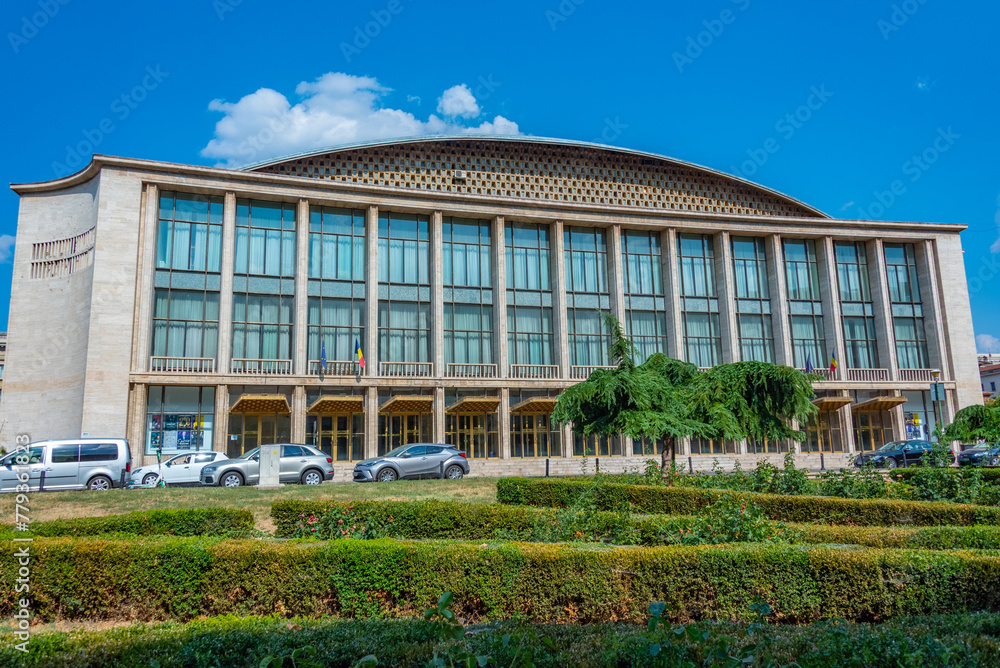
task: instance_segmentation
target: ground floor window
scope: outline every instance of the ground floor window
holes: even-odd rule
[[[388,413],[379,415],[379,427],[378,456],[382,456],[398,447],[412,443],[428,443],[433,441],[433,421],[431,413]]]
[[[747,442],[747,454],[780,454],[792,451],[791,441],[786,440],[775,440],[767,439],[760,441],[749,439]]]
[[[876,450],[886,443],[894,440],[891,415],[888,411],[875,411],[871,412],[857,412],[853,415],[855,435],[856,450],[863,452]]]
[[[336,461],[361,461],[364,457],[365,417],[364,413],[340,413],[336,414],[311,414],[306,416],[306,444],[320,449]]]
[[[589,435],[573,433],[573,443],[574,447],[573,456],[584,457],[619,456],[623,454],[622,449],[622,440],[619,436]]]
[[[497,413],[449,413],[446,418],[446,443],[465,453],[468,458],[473,459],[495,458],[499,456],[499,421]]]
[[[807,439],[802,445],[803,452],[844,452],[843,438],[839,416],[835,413],[830,411],[819,411],[806,426]]]
[[[215,402],[215,387],[165,386],[149,386],[147,399],[146,440],[145,454],[155,454],[159,449],[163,454],[212,449]]]
[[[936,440],[933,434],[937,420],[934,404],[931,400],[931,393],[923,391],[909,391],[902,394],[906,397],[906,402],[903,406],[904,421],[907,440]]]
[[[693,437],[691,440],[691,455],[698,455],[721,454],[737,454],[737,449],[736,444],[733,440],[712,439]]]
[[[663,439],[653,439],[648,437],[644,437],[640,439],[632,438],[632,448],[634,456],[658,456],[662,455],[665,444]]]
[[[226,450],[228,456],[234,458],[263,445],[291,442],[291,416],[287,414],[269,414],[231,413],[229,420],[229,431]]]
[[[511,415],[511,437],[512,441],[511,458],[534,458],[557,457],[561,456],[561,430],[550,422],[550,413],[519,413]]]

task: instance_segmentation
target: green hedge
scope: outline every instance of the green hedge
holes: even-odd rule
[[[831,524],[873,526],[1000,525],[1000,508],[941,502],[923,502],[874,499],[849,499],[832,497],[779,495],[699,489],[675,486],[629,485],[578,480],[505,478],[497,482],[497,498],[500,503],[552,507],[566,507],[577,505],[603,510],[629,506],[641,512],[676,514],[693,514],[711,504],[723,494],[736,494],[755,504],[771,519],[795,522],[823,522]]]
[[[976,467],[972,469],[980,472],[984,482],[993,485],[1000,484],[1000,468],[994,468]],[[919,473],[919,467],[908,467],[901,469],[896,469],[888,473],[892,477],[901,476],[902,482],[907,482]],[[959,474],[961,470],[967,470],[965,466],[963,469],[955,468],[950,468],[944,469],[950,474],[955,475]]]
[[[90,536],[106,534],[128,534],[140,536],[170,535],[175,536],[227,536],[244,535],[254,529],[254,516],[250,510],[228,508],[207,509],[180,509],[137,511],[127,514],[54,520],[45,522],[34,522],[29,526],[33,536],[54,537]],[[2,537],[8,538],[13,530],[9,525],[3,529]]]
[[[1000,550],[1000,527],[992,526],[887,527],[869,527],[790,524],[791,541],[800,544],[846,544],[880,548],[899,548],[941,550]]]
[[[7,641],[0,649],[0,666],[96,668],[113,665],[122,668],[213,666],[220,668],[257,668],[264,656],[288,657],[293,650],[314,647],[321,665],[339,668],[352,667],[362,656],[375,655],[381,667],[429,665],[435,651],[453,656],[461,650],[473,655],[490,655],[498,666],[515,665],[514,651],[530,644],[536,651],[532,662],[539,667],[615,668],[625,666],[704,665],[706,647],[712,647],[721,635],[729,636],[740,648],[754,645],[754,665],[796,665],[806,668],[875,666],[979,668],[998,665],[999,615],[980,614],[906,618],[876,626],[835,622],[802,626],[774,625],[752,628],[731,622],[699,623],[691,628],[710,637],[695,643],[687,633],[673,634],[656,661],[648,655],[651,636],[644,627],[615,625],[553,625],[521,626],[507,622],[476,629],[459,643],[435,641],[435,627],[424,621],[351,621],[295,619],[293,624],[273,618],[216,618],[199,620],[186,624],[128,627],[92,632],[43,632],[32,635],[29,654],[17,653]],[[552,649],[531,639],[543,636],[551,641]]]
[[[456,614],[469,621],[527,617],[539,623],[645,622],[649,602],[665,601],[674,620],[745,618],[756,595],[768,601],[778,621],[806,622],[821,618],[876,621],[907,614],[955,613],[997,610],[1000,603],[1000,557],[970,553],[752,545],[638,548],[500,543],[399,542],[391,540],[317,542],[159,538],[124,540],[36,538],[31,545],[31,598],[36,620],[185,620],[200,616],[268,614],[351,617],[409,617],[420,613],[444,591],[454,592]],[[15,609],[17,564],[10,556],[0,562],[0,616],[9,618]],[[12,556],[18,544],[0,540],[0,551]]]

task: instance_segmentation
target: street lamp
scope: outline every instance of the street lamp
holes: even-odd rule
[[[941,373],[940,369],[931,369],[931,374],[933,381],[931,388],[932,400],[934,407],[937,429],[943,433],[943,418],[940,405],[942,385],[939,382]]]

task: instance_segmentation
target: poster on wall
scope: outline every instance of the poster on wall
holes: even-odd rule
[[[178,424],[177,426],[178,430],[188,430],[192,429],[192,415],[178,415]]]
[[[168,431],[174,430],[174,431],[178,429],[178,422],[179,416],[176,414],[165,414],[164,417],[165,429]]]
[[[166,431],[163,435],[163,449],[168,451],[176,449],[177,445],[177,441],[178,431]]]
[[[162,416],[158,414],[151,416],[151,429],[158,430],[162,429]]]
[[[150,438],[150,444],[153,449],[157,448],[161,446],[163,441],[163,436],[162,432],[157,431],[151,433]]]
[[[189,431],[177,431],[177,442],[176,446],[178,450],[189,450],[192,446],[192,433]]]

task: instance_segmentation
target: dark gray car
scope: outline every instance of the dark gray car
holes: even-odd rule
[[[383,456],[363,461],[356,465],[353,476],[354,482],[388,482],[400,479],[440,478],[460,479],[471,471],[465,454],[451,446],[440,444],[410,444],[395,449]]]
[[[319,485],[325,480],[332,480],[334,473],[331,458],[324,453],[310,446],[295,444],[276,444],[281,446],[279,483],[300,483],[308,485]],[[255,448],[236,459],[218,461],[210,463],[201,469],[200,480],[201,485],[215,485],[227,487],[238,487],[244,485],[256,485],[259,480],[259,448]],[[277,445],[268,445],[269,448]]]

